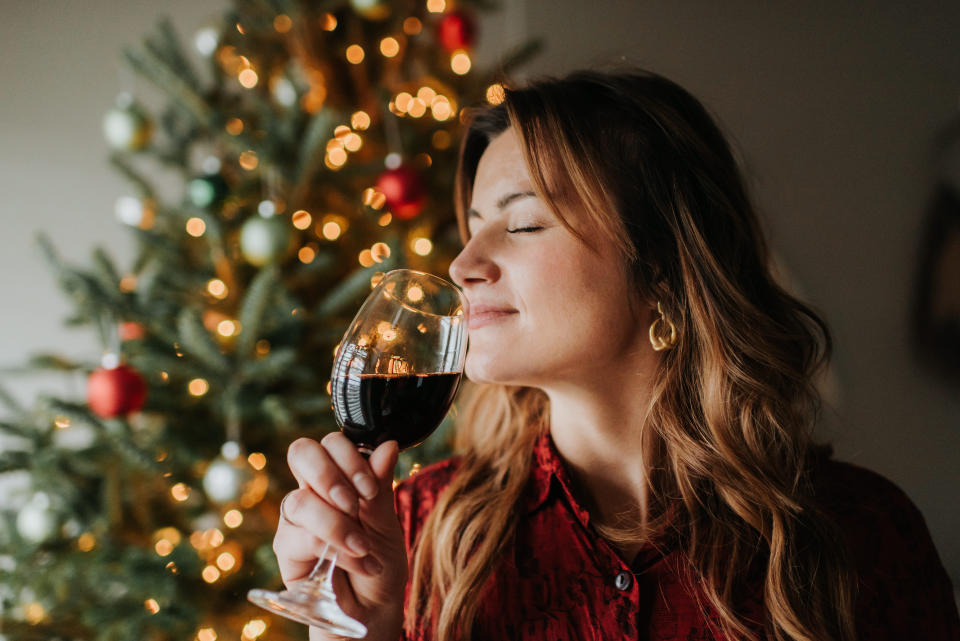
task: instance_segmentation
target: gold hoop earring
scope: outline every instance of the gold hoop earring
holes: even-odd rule
[[[649,336],[652,346],[655,351],[661,351],[666,349],[670,349],[675,345],[677,338],[677,331],[675,325],[664,317],[662,310],[661,304],[658,300],[657,309],[660,317],[654,320],[649,329]],[[656,335],[656,326],[661,320],[669,325],[669,338],[663,338]]]

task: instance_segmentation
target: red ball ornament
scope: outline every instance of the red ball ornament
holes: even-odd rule
[[[142,376],[133,368],[124,364],[111,369],[101,367],[93,371],[88,378],[87,387],[87,401],[90,408],[95,414],[103,418],[110,418],[131,413],[142,408],[146,399],[146,385]]]
[[[376,189],[385,195],[387,205],[395,217],[404,220],[411,219],[417,216],[422,209],[425,198],[425,191],[422,179],[417,171],[407,166],[403,166],[385,171],[377,178]]]
[[[471,14],[462,10],[455,10],[446,14],[438,23],[438,38],[442,46],[449,52],[472,47],[476,36],[476,24]]]

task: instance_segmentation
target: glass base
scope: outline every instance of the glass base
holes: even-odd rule
[[[363,639],[367,634],[367,627],[345,614],[337,603],[334,595],[322,593],[320,595],[300,590],[285,590],[278,592],[261,589],[251,589],[246,596],[252,603],[285,617],[310,626],[318,627],[335,634],[350,638]]]

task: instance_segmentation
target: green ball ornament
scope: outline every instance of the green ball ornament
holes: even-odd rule
[[[131,95],[127,93],[123,93],[118,96],[115,104],[105,115],[102,123],[104,135],[109,146],[115,150],[126,151],[136,151],[144,149],[149,143],[152,137],[153,129],[153,123],[143,109],[136,103]]]
[[[218,173],[214,173],[192,179],[187,187],[187,193],[189,201],[196,207],[202,209],[211,207],[222,201],[229,191],[227,184],[223,176]]]
[[[278,216],[263,217],[258,215],[250,218],[242,225],[240,236],[240,246],[243,256],[249,263],[258,267],[277,262],[286,256],[292,246],[293,237],[290,227],[285,220]]]

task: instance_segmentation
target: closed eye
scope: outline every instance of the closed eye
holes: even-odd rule
[[[509,233],[534,232],[544,228],[541,226],[531,226],[529,227],[524,227],[513,229],[507,229],[506,231]]]

